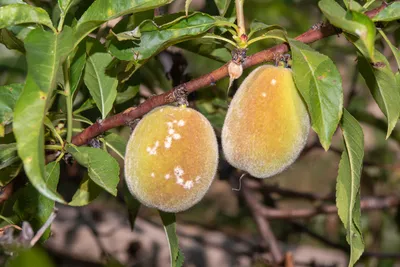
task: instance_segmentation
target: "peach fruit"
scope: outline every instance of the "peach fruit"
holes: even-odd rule
[[[226,160],[233,166],[247,172],[254,177],[265,178],[280,173],[294,162],[304,147],[309,133],[310,123],[307,109],[293,82],[292,71],[286,68],[264,65],[254,70],[243,82],[233,98],[227,113],[222,132],[222,146]]]
[[[140,121],[133,132],[128,142],[125,157],[125,179],[131,193],[143,204],[167,212],[178,212],[190,208],[203,198],[213,180],[216,173],[218,162],[218,146],[214,131],[208,120],[200,113],[190,108],[184,107],[163,106],[153,110]]]

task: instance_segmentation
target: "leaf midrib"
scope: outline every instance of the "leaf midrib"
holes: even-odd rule
[[[94,63],[93,57],[89,57],[89,59],[88,59],[93,67],[93,69],[97,78],[97,83],[99,86],[100,95],[101,99],[101,107],[103,119],[105,118],[104,98],[103,93],[103,88],[100,81],[101,81],[99,74]]]

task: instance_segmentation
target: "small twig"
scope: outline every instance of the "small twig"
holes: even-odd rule
[[[260,203],[257,202],[253,204],[257,206],[258,213],[266,218],[271,219],[289,219],[310,218],[314,216],[322,214],[326,214],[337,213],[337,209],[336,205],[322,205],[318,207],[314,208],[306,209],[287,209],[283,210],[279,209],[274,209],[262,206]],[[365,211],[385,209],[398,206],[400,203],[399,197],[395,196],[388,196],[383,198],[375,197],[367,197],[361,200],[361,210]]]
[[[270,227],[268,220],[264,218],[260,209],[262,206],[258,202],[247,186],[247,181],[243,181],[243,189],[241,192],[244,198],[247,203],[247,205],[250,209],[253,217],[256,223],[260,233],[263,239],[269,246],[275,263],[278,264],[282,263],[283,259],[283,256],[276,239]]]
[[[47,229],[52,223],[56,217],[57,215],[57,210],[55,207],[54,209],[45,223],[37,232],[33,238],[32,238],[30,242],[30,245],[32,248],[41,237]]]

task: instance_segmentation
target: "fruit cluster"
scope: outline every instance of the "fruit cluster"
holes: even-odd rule
[[[205,117],[191,108],[183,107],[164,106],[155,109],[143,118],[137,125],[128,142],[125,158],[125,180],[132,194],[143,204],[168,212],[178,212],[190,208],[203,198],[215,177],[218,164],[218,146],[215,134],[211,125]],[[231,102],[222,131],[222,146],[226,160],[233,166],[247,172],[254,177],[263,178],[272,176],[282,171],[293,163],[305,146],[310,126],[307,110],[294,84],[291,70],[280,67],[266,66],[255,69],[243,82]]]

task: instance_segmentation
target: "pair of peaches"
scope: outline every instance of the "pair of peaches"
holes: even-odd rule
[[[188,107],[161,106],[146,115],[137,125],[128,142],[125,158],[125,179],[131,193],[143,204],[167,212],[178,212],[190,208],[203,198],[215,176],[218,164],[218,146],[215,134],[210,123],[202,114]],[[291,69],[266,65],[257,68],[245,79],[236,93],[229,107],[222,131],[222,147],[226,160],[233,166],[247,172],[254,177],[263,178],[269,177],[281,172],[295,161],[306,143],[310,126],[307,110],[294,84]]]

